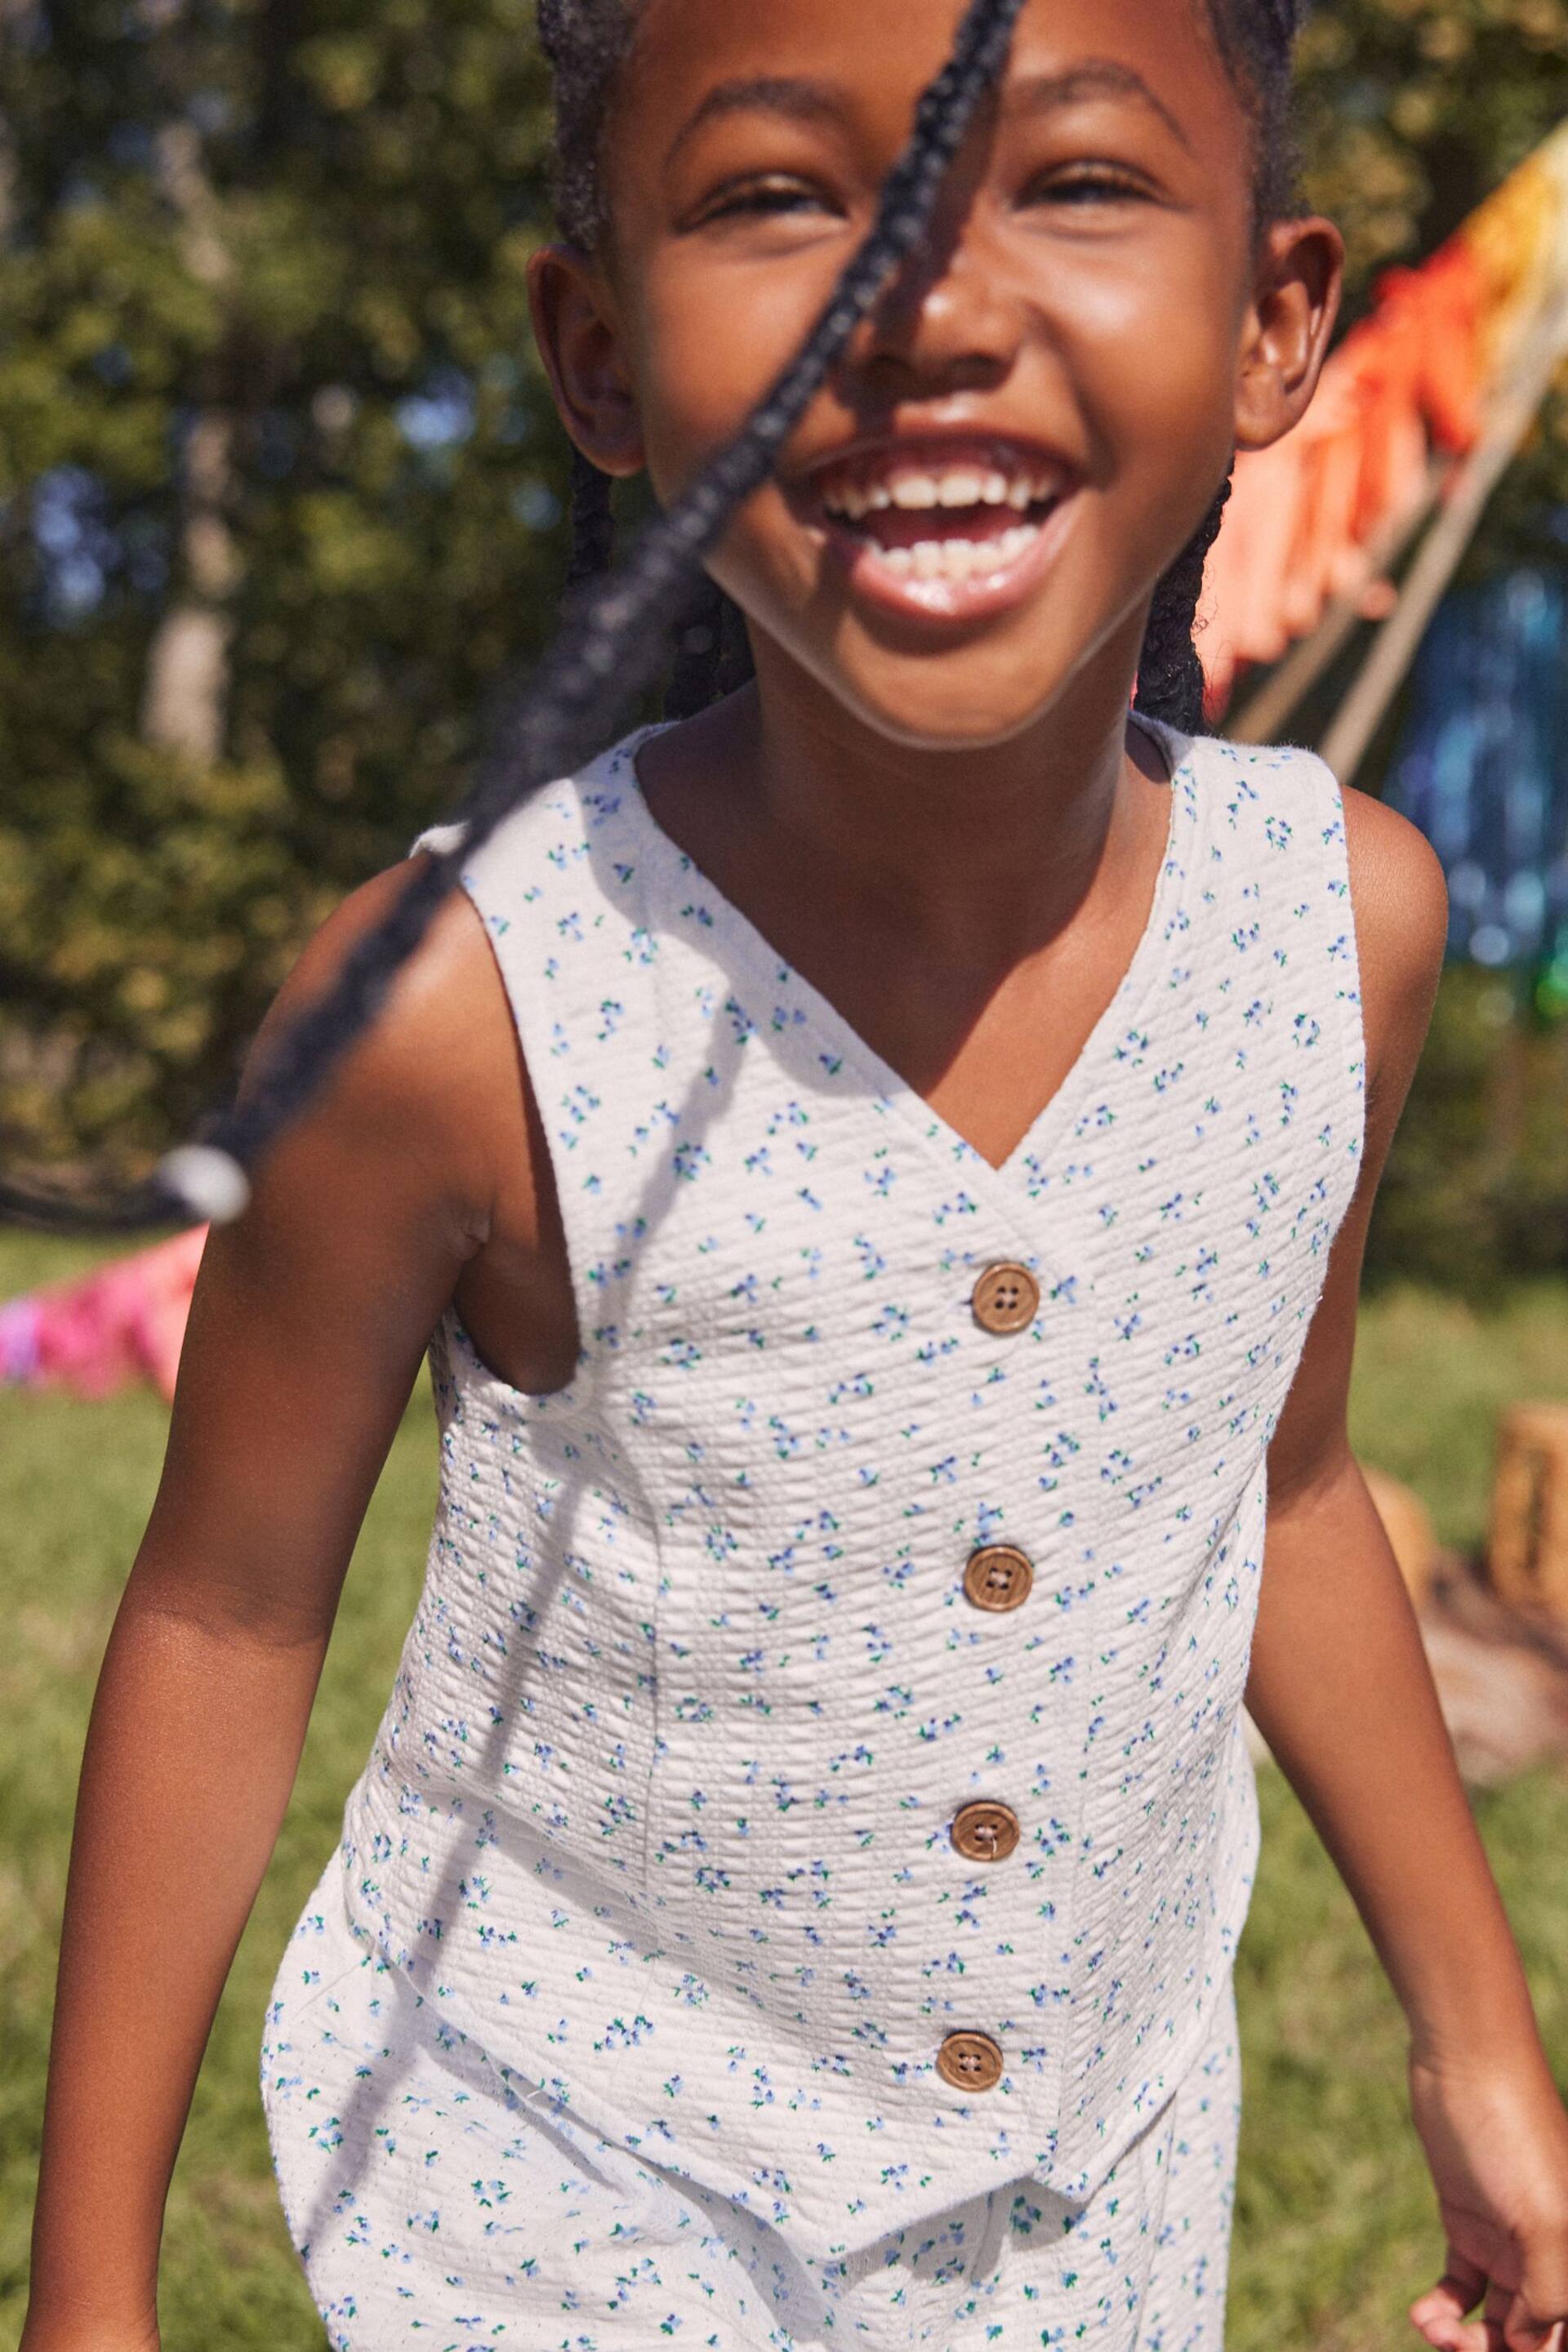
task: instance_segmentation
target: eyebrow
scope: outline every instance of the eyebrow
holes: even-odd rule
[[[668,166],[697,131],[714,121],[748,110],[769,112],[795,121],[842,124],[845,109],[826,85],[804,78],[740,78],[714,85],[675,136],[666,159]]]
[[[1008,114],[1040,114],[1061,110],[1096,97],[1117,97],[1133,100],[1154,113],[1184,147],[1192,152],[1192,142],[1175,115],[1135,68],[1110,59],[1089,59],[1060,73],[1030,77],[1011,85],[1005,94],[1004,106]]]
[[[1088,59],[1059,73],[1028,77],[1009,86],[1002,101],[1007,114],[1038,115],[1062,110],[1100,97],[1131,99],[1151,110],[1190,153],[1193,145],[1180,121],[1136,69],[1112,59]],[[825,83],[796,77],[737,78],[713,86],[675,136],[666,159],[667,166],[696,133],[711,122],[742,112],[761,110],[799,122],[842,125],[847,110],[841,99]]]

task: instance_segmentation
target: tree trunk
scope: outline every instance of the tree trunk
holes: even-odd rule
[[[227,518],[232,490],[232,420],[222,411],[199,414],[190,431],[184,455],[180,540],[184,586],[157,625],[149,652],[142,719],[147,742],[211,766],[222,756],[226,728],[232,620],[228,608],[240,570]]]
[[[234,421],[227,410],[212,405],[198,412],[186,441],[182,471],[178,541],[180,578],[173,600],[154,633],[149,653],[142,710],[142,731],[147,742],[209,767],[222,756],[226,731],[230,678],[231,605],[241,571],[232,531]],[[180,219],[182,257],[194,278],[220,289],[232,275],[196,134],[187,122],[177,121],[165,125],[157,141],[158,175],[164,193]]]

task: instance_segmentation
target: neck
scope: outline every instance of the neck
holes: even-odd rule
[[[700,825],[763,835],[796,870],[835,877],[835,897],[875,907],[932,955],[945,957],[982,940],[1001,966],[1047,943],[1067,924],[1097,877],[1111,883],[1118,865],[1140,859],[1153,795],[1139,784],[1163,772],[1151,738],[1127,726],[1131,663],[1123,647],[1111,646],[1042,718],[1007,742],[942,750],[898,743],[866,723],[764,641],[759,647],[757,686],[683,730],[679,763],[704,807]],[[650,769],[656,815],[668,814],[678,835],[687,790],[660,791],[662,761]]]

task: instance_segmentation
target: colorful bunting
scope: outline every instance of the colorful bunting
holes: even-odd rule
[[[1373,613],[1385,608],[1384,552],[1403,526],[1415,522],[1426,499],[1432,458],[1468,451],[1482,432],[1489,404],[1531,327],[1568,285],[1568,124],[1563,124],[1422,268],[1392,271],[1381,281],[1373,312],[1351,330],[1330,360],[1317,397],[1300,426],[1270,450],[1241,455],[1226,522],[1210,561],[1206,594],[1209,621],[1200,639],[1213,709],[1223,710],[1242,667],[1276,661],[1342,597],[1363,599]]]

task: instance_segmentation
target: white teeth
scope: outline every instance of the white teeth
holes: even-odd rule
[[[879,551],[879,562],[896,577],[923,582],[944,581],[953,583],[992,576],[1008,568],[1031,548],[1040,535],[1037,525],[1018,525],[994,540],[980,541],[960,539],[922,541],[910,547]]]
[[[891,508],[909,512],[962,509],[974,506],[1010,507],[1022,516],[1036,503],[1053,501],[1066,487],[1058,469],[1040,467],[1027,475],[1014,475],[996,466],[957,465],[936,471],[920,470],[895,463],[882,476],[842,479],[824,495],[828,510],[855,521]]]
[[[929,475],[909,474],[896,478],[890,485],[892,503],[900,509],[912,510],[934,508],[939,503],[937,483]]]

